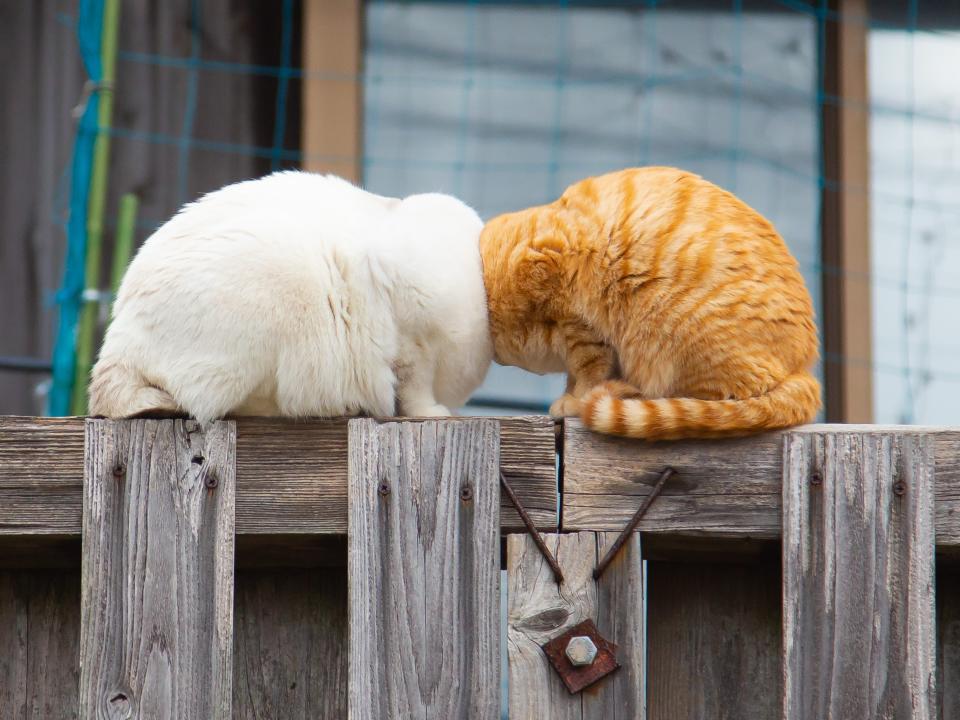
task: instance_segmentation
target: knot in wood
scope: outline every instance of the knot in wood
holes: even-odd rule
[[[112,720],[126,720],[132,716],[132,710],[130,701],[128,695],[124,692],[120,691],[116,691],[109,696],[108,705],[108,717]]]

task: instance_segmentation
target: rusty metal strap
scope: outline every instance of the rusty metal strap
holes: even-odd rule
[[[516,510],[538,548],[553,572],[556,583],[560,585],[563,581],[563,574],[553,554],[547,546],[532,520],[515,493],[501,470],[500,475],[500,482],[511,503]]]
[[[593,571],[593,579],[599,579],[610,565],[655,499],[660,493],[668,479],[677,472],[671,467],[667,467],[661,474],[653,488],[604,557]],[[501,484],[509,500],[520,516],[528,532],[534,541],[540,552],[552,570],[556,582],[559,586],[563,581],[562,571],[558,563],[501,470],[500,475]]]

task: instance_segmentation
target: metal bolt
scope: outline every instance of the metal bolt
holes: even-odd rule
[[[112,473],[114,477],[119,479],[123,476],[125,472],[125,468],[120,463],[114,466]]]
[[[386,496],[390,494],[390,488],[388,484],[384,482],[378,485],[378,493],[382,496]]]
[[[902,481],[897,481],[893,487],[893,491],[897,496],[901,496],[905,494],[906,490],[906,484]]]
[[[565,653],[571,664],[577,667],[583,667],[591,665],[594,661],[597,655],[598,651],[596,646],[590,637],[586,636],[575,636],[569,640],[565,650]]]
[[[462,501],[469,502],[473,497],[473,490],[469,485],[465,485],[460,492],[460,498]]]
[[[216,488],[218,484],[218,479],[216,475],[212,470],[208,470],[204,478],[204,484],[206,488],[211,489]]]
[[[817,471],[811,474],[810,483],[813,485],[822,485],[822,477],[821,472]]]

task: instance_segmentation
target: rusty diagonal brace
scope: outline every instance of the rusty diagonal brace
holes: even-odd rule
[[[501,484],[513,506],[516,510],[542,555],[549,565],[553,573],[557,585],[562,584],[564,578],[560,567],[551,551],[547,546],[532,520],[506,479],[501,469],[500,474]]]
[[[631,534],[636,528],[646,511],[659,494],[666,482],[676,471],[671,467],[667,467],[661,474],[653,488],[602,560],[593,571],[593,578],[598,581]]]
[[[651,491],[646,497],[634,515],[601,561],[593,571],[593,578],[598,581],[637,526],[649,507],[660,493],[668,479],[677,472],[671,467],[667,467],[661,474]],[[562,584],[564,580],[561,568],[517,496],[501,470],[500,475],[501,484],[506,493],[509,500],[518,513],[540,552],[552,570],[555,580],[558,585]]]

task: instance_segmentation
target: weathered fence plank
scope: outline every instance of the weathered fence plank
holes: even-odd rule
[[[528,535],[510,535],[507,540],[509,673],[510,679],[509,709],[512,720],[643,720],[645,716],[645,645],[643,583],[639,534],[635,532],[599,581],[593,579],[592,572],[616,537],[614,533],[581,532],[568,534],[548,534],[543,538],[555,555],[564,573],[564,584],[559,587],[554,583],[548,566]],[[602,636],[618,645],[618,659],[622,667],[579,695],[570,695],[540,649],[543,644],[586,619],[593,619]]]
[[[497,421],[475,419],[407,422],[350,421],[349,475],[350,519],[348,546],[350,650],[349,671],[349,715],[354,720],[448,719],[493,720],[499,716],[500,633],[499,628],[499,434]]]
[[[217,422],[204,432],[192,420],[87,421],[82,578],[80,666],[80,717],[88,719],[130,717],[229,719],[231,715],[234,544],[235,428],[232,422]]]
[[[347,534],[347,420],[292,420],[257,418],[237,418],[236,527],[238,535]],[[82,418],[0,417],[0,536],[21,535],[80,537],[81,523],[84,427]],[[501,429],[501,467],[535,522],[543,529],[557,528],[557,489],[554,423],[546,416],[495,418]],[[516,513],[505,498],[501,506],[501,524],[503,532],[522,528]]]
[[[781,632],[780,567],[778,561],[749,563],[653,562],[647,562],[648,602],[648,699],[650,720],[774,720],[781,717]],[[820,720],[812,717],[795,720]]]
[[[0,718],[7,720],[74,720],[77,716],[78,682],[78,651],[80,631],[80,581],[78,572],[1,571],[0,576]]]
[[[800,433],[786,433],[784,444],[783,600],[784,604],[784,719],[817,718],[843,720],[848,718],[931,719],[935,716],[934,546],[933,484],[934,480],[934,438],[922,434],[850,433]]]
[[[347,580],[345,567],[328,569],[240,571],[236,579],[235,603],[233,720],[259,720],[273,718],[288,720],[306,720],[347,718]]]
[[[773,538],[780,537],[782,500],[781,485],[783,431],[736,439],[650,443],[601,435],[585,429],[578,420],[565,420],[563,451],[563,530],[618,530],[629,520],[666,465],[677,470],[638,528],[649,533],[680,533],[691,536]],[[927,434],[934,438],[936,474],[936,539],[938,546],[960,545],[960,433],[957,429],[904,426],[809,425],[790,431],[802,433],[851,433],[876,432],[905,435]]]

